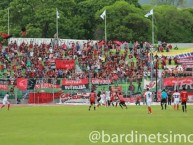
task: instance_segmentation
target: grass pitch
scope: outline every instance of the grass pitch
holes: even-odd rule
[[[93,143],[89,141],[89,134],[93,131],[98,131],[101,133],[108,134],[112,137],[116,137],[112,134],[130,134],[132,131],[149,135],[152,134],[156,134],[159,132],[164,134],[179,133],[188,135],[193,133],[193,106],[188,106],[188,112],[184,114],[181,110],[179,111],[174,111],[170,105],[166,110],[161,110],[159,106],[152,106],[153,115],[147,114],[147,106],[128,106],[128,110],[119,108],[111,107],[106,108],[102,106],[95,111],[92,110],[88,112],[88,106],[29,106],[27,107],[12,107],[9,112],[5,107],[0,112],[0,125],[1,123],[0,132],[0,144],[3,145],[95,145],[100,145],[104,144],[113,145],[127,144],[138,145],[148,145],[153,143],[146,142],[136,143],[138,142],[129,143],[123,140],[120,143],[120,137],[117,143],[115,138],[109,141],[107,136],[104,137],[104,141],[106,141],[106,143],[99,139],[98,143]],[[168,145],[175,145],[180,144],[187,145],[192,144],[188,142],[184,143],[174,143],[170,142],[165,144]],[[156,141],[154,144],[164,144]],[[193,136],[190,137],[191,141],[193,141]],[[130,141],[130,138],[126,138]]]

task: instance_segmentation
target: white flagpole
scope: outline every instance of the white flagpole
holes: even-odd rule
[[[57,38],[57,42],[58,40],[58,9],[56,7],[56,28]]]
[[[10,32],[9,31],[9,7],[8,10],[8,36]]]
[[[106,19],[107,13],[105,9],[106,14],[105,12],[105,42],[107,42],[107,38],[106,25]]]
[[[154,47],[154,22],[153,15],[154,17],[154,13],[153,11],[152,18],[152,44]]]

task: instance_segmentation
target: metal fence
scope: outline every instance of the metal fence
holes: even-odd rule
[[[155,88],[155,80],[154,78],[151,82],[150,80],[150,76],[148,76],[144,78],[132,78],[124,77],[120,79],[120,78],[98,79],[90,79],[92,78],[85,79],[67,80],[63,78],[37,78],[39,79],[31,78],[26,79],[24,78],[19,78],[13,81],[11,81],[8,79],[3,79],[3,78],[0,80],[5,80],[9,82],[9,83],[4,84],[0,84],[5,86],[3,87],[8,89],[4,90],[0,89],[0,98],[1,100],[4,96],[6,92],[9,92],[11,101],[13,103],[30,103],[30,98],[32,103],[37,104],[44,103],[41,96],[37,93],[46,94],[44,93],[49,94],[49,99],[45,102],[48,103],[59,103],[60,101],[60,96],[68,94],[72,98],[77,95],[84,96],[93,90],[96,92],[102,91],[106,91],[110,89],[113,91],[121,91],[125,98],[133,97],[134,96],[143,94],[145,88],[149,87],[154,92],[156,92]],[[162,79],[158,79],[157,88],[159,91],[162,87]]]

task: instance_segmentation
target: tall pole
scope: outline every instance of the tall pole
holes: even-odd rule
[[[156,95],[155,93],[156,98],[155,99],[157,103],[157,96],[158,98],[157,94],[158,90],[157,92],[158,88],[157,80],[158,76],[158,56],[156,54],[155,58],[156,56]]]
[[[153,63],[151,62],[155,61],[153,59],[153,53],[151,51],[150,56],[150,61],[151,73],[151,81],[153,81]]]
[[[56,36],[58,40],[58,9],[56,7]]]
[[[90,93],[92,90],[92,81],[91,76],[91,72],[89,72],[89,83]]]
[[[8,10],[8,36],[10,34],[9,29],[9,7]]]
[[[52,91],[53,103],[54,104],[55,103],[54,99],[55,100],[54,87],[55,89],[54,77],[52,80],[51,78],[52,84]],[[56,79],[56,81],[57,81],[57,80]]]
[[[107,12],[105,15],[105,42],[107,42],[107,38],[106,25],[106,20]]]
[[[155,14],[152,14],[152,44],[154,47],[154,22],[153,15]]]

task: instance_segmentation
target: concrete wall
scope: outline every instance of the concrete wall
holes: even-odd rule
[[[193,48],[193,43],[167,43],[170,44],[174,47],[173,48],[177,46],[179,48]]]

